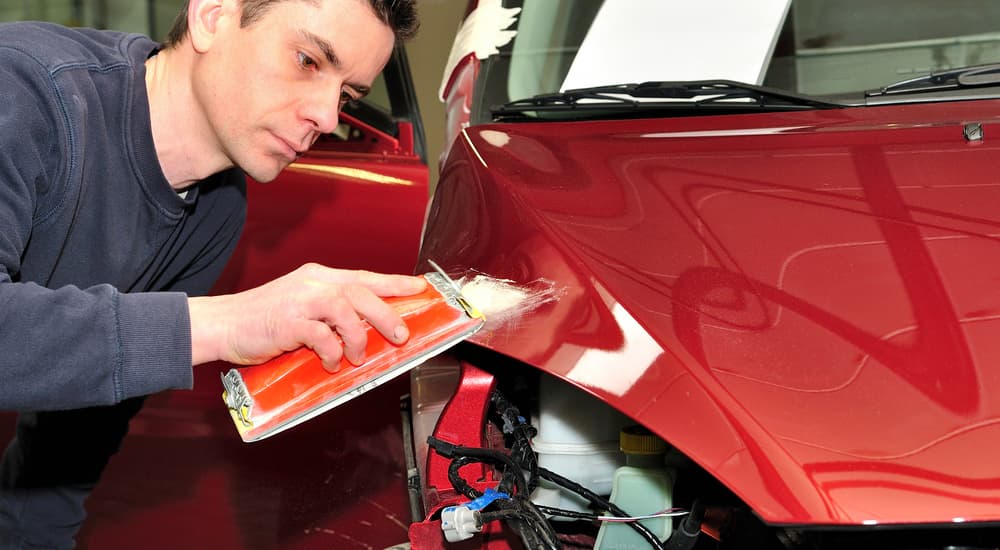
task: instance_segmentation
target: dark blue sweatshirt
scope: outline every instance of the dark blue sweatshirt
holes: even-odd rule
[[[53,410],[107,404],[172,388],[190,388],[192,381],[190,325],[186,297],[208,292],[236,243],[245,217],[245,180],[241,172],[231,169],[198,183],[182,198],[169,186],[159,166],[152,139],[144,63],[158,46],[144,36],[70,28],[40,23],[0,24],[0,410]]]

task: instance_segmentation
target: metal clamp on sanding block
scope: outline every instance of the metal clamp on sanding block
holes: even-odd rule
[[[252,427],[251,417],[253,408],[253,401],[245,384],[242,377],[237,369],[232,369],[225,374],[220,374],[224,388],[222,397],[228,408],[233,414],[235,420],[237,420],[245,426]]]
[[[429,264],[437,273],[429,273],[424,277],[432,284],[449,300],[465,311],[469,317],[480,319],[484,317],[481,311],[474,306],[466,299],[457,283],[433,260],[428,260]]]

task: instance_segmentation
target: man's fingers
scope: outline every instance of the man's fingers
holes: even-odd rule
[[[361,286],[352,286],[344,288],[344,296],[349,300],[354,311],[387,339],[391,342],[397,344],[402,344],[409,338],[409,332],[400,314],[367,287]]]
[[[344,270],[332,268],[313,263],[304,265],[300,268],[308,277],[322,282],[347,285],[358,285],[366,287],[376,295],[384,297],[393,296],[405,296],[419,293],[426,288],[427,283],[424,277],[394,274],[385,274],[362,270]]]
[[[349,320],[344,323],[339,323],[333,327],[343,342],[344,356],[348,361],[354,365],[359,365],[363,363],[365,359],[365,350],[368,338],[366,329],[367,325],[355,317],[353,321]]]
[[[308,347],[314,351],[321,360],[323,367],[330,372],[337,372],[340,368],[341,360],[344,355],[344,346],[340,337],[326,322],[302,320],[297,323],[297,336],[300,344]]]
[[[344,356],[356,366],[364,361],[364,354],[367,343],[367,327],[362,318],[361,312],[355,303],[367,303],[367,297],[378,302],[384,307],[391,309],[368,289],[353,285],[331,285],[324,292],[317,294],[310,294],[304,305],[305,317],[325,323],[328,331],[336,334],[342,342]]]
[[[427,284],[426,280],[422,277],[399,275],[390,275],[364,271],[359,272],[360,284],[372,290],[376,295],[384,297],[393,296],[408,296],[421,292],[426,288]]]
[[[328,370],[337,370],[343,358],[354,364],[364,363],[370,325],[389,341],[398,345],[409,339],[409,332],[400,314],[381,298],[416,294],[426,289],[427,282],[421,277],[338,270],[311,263],[287,275],[258,287],[237,294],[188,300],[192,323],[192,359],[195,364],[220,359],[240,364],[259,364],[281,353],[304,345],[314,350]]]

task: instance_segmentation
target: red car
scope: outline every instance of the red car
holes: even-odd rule
[[[418,272],[432,259],[456,276],[480,275],[529,289],[543,284],[549,297],[482,330],[448,356],[417,368],[412,377],[413,501],[421,517],[408,529],[412,548],[765,548],[998,548],[1000,537],[1000,234],[1000,144],[1000,19],[1000,6],[990,2],[824,2],[820,0],[700,2],[629,1],[575,2],[474,0],[456,40],[441,94],[449,109],[449,145],[423,237]],[[653,443],[636,450],[635,432]]]

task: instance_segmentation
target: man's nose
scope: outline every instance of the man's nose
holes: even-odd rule
[[[340,91],[339,87],[333,93],[327,88],[311,95],[306,104],[303,115],[311,125],[315,127],[319,133],[332,133],[336,128],[339,121],[339,97]]]

